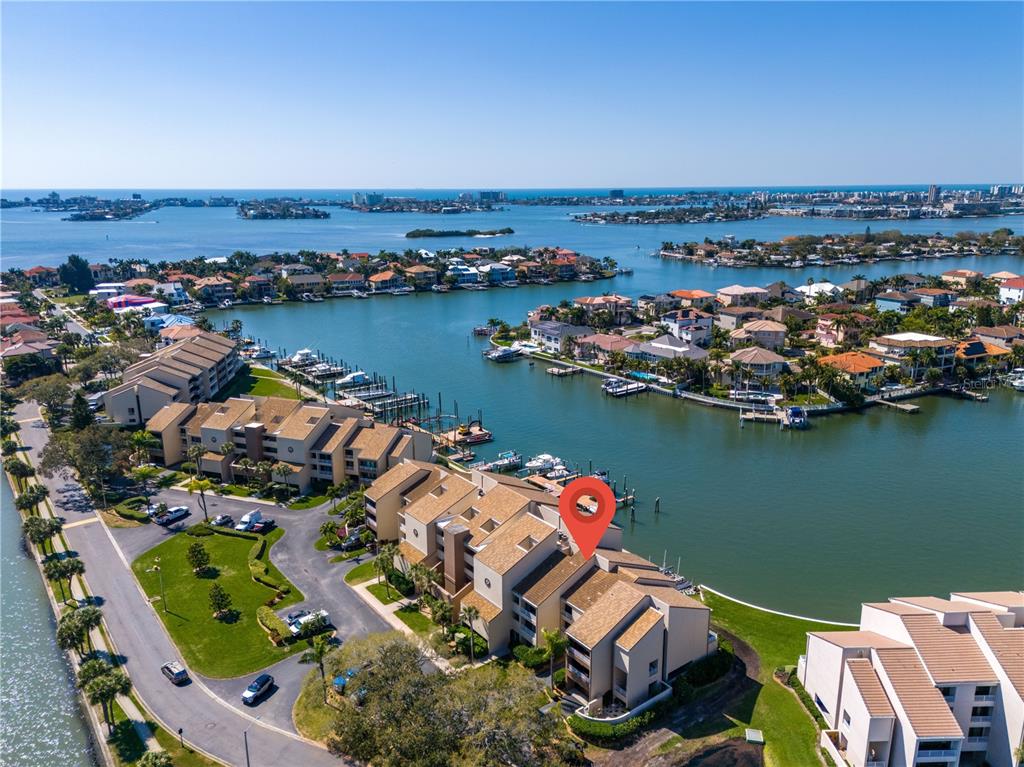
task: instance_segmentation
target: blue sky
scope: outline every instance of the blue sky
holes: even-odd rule
[[[1020,181],[1024,175],[1024,5],[934,3],[457,4],[91,3],[2,3],[3,181],[4,188],[229,188],[662,186]]]

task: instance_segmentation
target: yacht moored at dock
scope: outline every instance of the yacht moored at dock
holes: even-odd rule
[[[648,387],[646,383],[628,381],[620,379],[609,379],[601,386],[604,393],[611,396],[619,398],[638,394],[647,391]]]

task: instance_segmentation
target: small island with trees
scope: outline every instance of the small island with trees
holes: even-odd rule
[[[286,199],[270,199],[258,201],[241,202],[237,207],[239,217],[252,220],[310,219],[325,219],[330,218],[330,213],[326,211]]]
[[[514,230],[508,226],[504,228],[492,230],[477,230],[473,229],[461,230],[414,229],[405,234],[405,238],[448,237],[494,237],[514,234]]]

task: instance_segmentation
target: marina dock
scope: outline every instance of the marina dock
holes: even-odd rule
[[[886,399],[879,398],[872,401],[876,404],[879,404],[887,406],[908,414],[916,414],[920,409],[918,405]]]

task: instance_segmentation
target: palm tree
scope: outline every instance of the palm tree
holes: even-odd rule
[[[231,469],[231,458],[237,451],[237,447],[234,443],[229,441],[223,444],[220,449],[221,454],[228,458],[228,478],[233,482],[233,473]]]
[[[60,617],[56,633],[57,644],[63,651],[75,650],[81,658],[84,641],[84,632],[76,610],[69,610]]]
[[[549,651],[549,675],[551,679],[551,686],[554,687],[553,675],[554,671],[553,666],[556,657],[560,657],[565,651],[568,644],[568,638],[559,630],[555,630],[541,629],[542,636]]]
[[[256,463],[254,470],[256,472],[256,476],[265,484],[269,482],[273,469],[273,464],[269,461],[264,460]]]
[[[331,518],[321,524],[319,531],[322,537],[329,540],[333,537],[337,540],[337,533],[339,526],[337,522]]]
[[[103,618],[101,610],[94,606],[85,606],[77,610],[78,619],[91,650],[94,647],[91,639],[91,631],[100,627]]]
[[[324,495],[332,501],[331,513],[333,516],[337,511],[337,500],[345,495],[345,486],[338,484],[330,484],[325,491]]]
[[[133,457],[140,466],[148,461],[150,454],[150,450],[160,447],[161,443],[154,435],[145,430],[141,430],[132,434],[130,440],[133,450]]]
[[[288,484],[288,478],[295,472],[295,468],[291,464],[281,461],[273,464],[272,475],[281,479],[281,482],[287,486],[290,495],[291,490]]]
[[[193,464],[193,476],[198,477],[201,459],[205,452],[205,450],[202,445],[197,444],[188,448],[187,453],[188,460]]]
[[[324,703],[328,704],[325,668],[325,660],[330,648],[329,642],[325,634],[316,635],[312,640],[307,640],[309,647],[300,657],[299,662],[303,664],[315,664],[318,668],[321,678],[324,699]]]
[[[246,478],[246,482],[247,486],[251,487],[253,483],[253,469],[255,465],[253,461],[247,457],[243,457],[237,461],[237,466],[243,473]]]
[[[112,704],[119,695],[127,695],[131,692],[132,686],[130,679],[122,671],[111,671],[92,680],[86,687],[87,698],[91,704],[101,706],[105,722],[108,724],[108,729],[112,734],[113,724],[111,713]]]
[[[152,488],[152,482],[156,480],[161,473],[160,469],[154,466],[140,466],[132,469],[131,474],[133,479],[140,483],[147,507],[149,506]]]
[[[381,546],[379,550],[378,555],[374,560],[374,569],[378,576],[378,584],[382,575],[384,577],[384,581],[387,586],[387,593],[390,594],[390,584],[387,577],[394,568],[394,560],[400,551],[395,543],[388,543]]]
[[[468,626],[470,632],[468,637],[471,660],[471,665],[475,663],[475,646],[474,635],[475,631],[473,627],[474,622],[480,617],[479,609],[472,605],[463,605],[461,612],[462,621]]]
[[[195,478],[189,481],[187,488],[190,495],[197,491],[198,499],[200,507],[204,515],[204,519],[208,524],[209,520],[207,510],[205,493],[213,487],[212,483],[209,479],[203,478]]]

